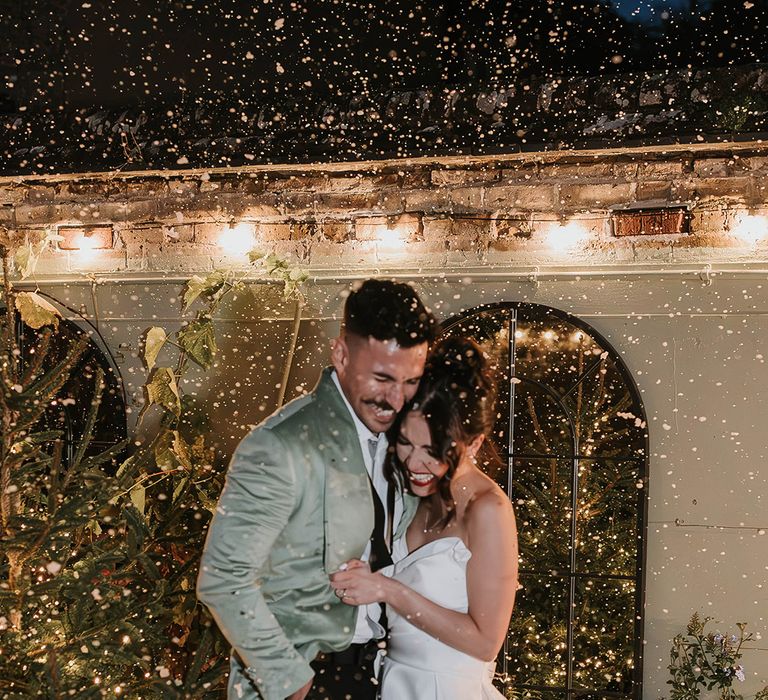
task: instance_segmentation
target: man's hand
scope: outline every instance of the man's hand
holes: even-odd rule
[[[286,698],[286,700],[304,700],[308,694],[311,689],[313,684],[314,678],[312,678],[301,688]]]

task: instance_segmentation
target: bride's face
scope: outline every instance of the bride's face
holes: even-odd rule
[[[436,492],[439,479],[443,477],[448,470],[448,465],[437,458],[434,451],[428,424],[423,415],[417,411],[411,411],[406,416],[401,424],[398,438],[396,444],[396,452],[399,460],[406,467],[411,489],[415,496],[424,497]]]

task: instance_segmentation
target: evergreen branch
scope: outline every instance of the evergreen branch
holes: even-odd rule
[[[58,503],[56,501],[56,506],[47,520],[45,525],[32,543],[24,551],[19,557],[19,562],[22,567],[30,559],[34,558],[50,532],[55,518]],[[54,449],[52,465],[52,470],[59,470],[61,463],[63,444],[60,440],[54,443]]]
[[[60,671],[57,662],[57,658],[55,650],[51,649],[48,654],[45,665],[45,669],[49,688],[49,698],[53,700],[61,696]]]
[[[48,403],[60,389],[69,377],[73,368],[84,352],[87,347],[89,340],[87,336],[83,335],[71,345],[64,358],[36,382],[29,385],[18,396],[20,401],[40,400],[38,396],[49,397],[48,399],[43,398],[42,403]]]
[[[535,435],[539,438],[544,452],[549,452],[549,446],[541,428],[534,402],[532,397],[528,394],[527,399],[527,404],[529,413],[531,417]]]
[[[213,643],[212,636],[209,628],[204,628],[198,648],[193,658],[193,661],[184,680],[184,687],[188,690],[194,685],[198,678],[204,662],[209,656]]]
[[[105,463],[110,461],[124,451],[130,443],[130,439],[126,438],[118,443],[96,455],[85,458],[81,465],[82,470],[91,470]]]
[[[84,428],[72,463],[70,467],[70,473],[78,470],[86,450],[90,444],[97,419],[103,396],[104,386],[103,380],[104,376],[103,369],[99,366],[96,371],[96,376],[94,382],[94,395],[89,408]]]
[[[29,384],[42,368],[44,362],[48,355],[53,331],[50,327],[44,327],[38,334],[38,342],[33,356],[19,383],[23,386]]]
[[[67,354],[65,358],[36,382],[19,394],[16,400],[19,404],[19,416],[14,427],[16,433],[30,428],[38,422],[45,412],[47,407],[68,380],[74,366],[85,350],[88,340],[84,335]]]
[[[162,528],[156,531],[154,533],[158,538],[162,532],[167,532],[171,526],[175,524],[185,511],[185,510],[180,507],[181,498],[178,498],[172,505],[169,514],[167,514]],[[190,481],[188,479],[183,490],[188,491],[191,485]],[[174,471],[186,471],[183,469],[178,469]]]
[[[603,499],[608,492],[612,491],[615,486],[621,481],[621,475],[618,475],[610,482],[600,488],[598,495],[582,506],[582,510],[591,510],[593,506],[603,500]]]

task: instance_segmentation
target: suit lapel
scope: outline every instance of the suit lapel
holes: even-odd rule
[[[323,462],[325,478],[324,487],[325,570],[328,574],[337,570],[340,564],[352,558],[360,558],[374,528],[374,511],[369,479],[365,466],[357,433],[349,412],[330,375],[331,371],[328,367],[324,372],[316,389],[318,412],[317,435],[320,458]]]

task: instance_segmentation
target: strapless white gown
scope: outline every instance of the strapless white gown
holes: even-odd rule
[[[504,700],[504,696],[491,684],[495,665],[475,658],[446,645],[413,625],[390,608],[387,613],[390,628],[388,650],[383,662],[380,700]],[[393,556],[397,563],[385,572],[437,604],[456,611],[468,612],[468,601],[466,579],[466,565],[472,555],[459,537],[446,537],[428,543],[408,554],[404,538],[395,542]]]

